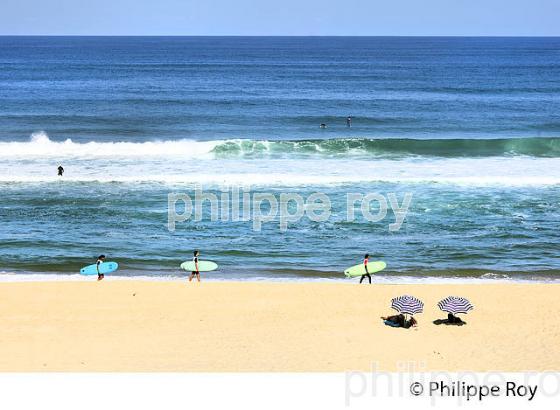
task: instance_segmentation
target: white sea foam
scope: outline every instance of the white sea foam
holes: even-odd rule
[[[560,279],[549,278],[545,279],[533,279],[513,278],[505,276],[496,277],[484,276],[478,278],[430,276],[417,277],[404,275],[400,276],[381,276],[377,275],[372,278],[373,283],[384,284],[470,284],[505,283],[558,283]],[[206,277],[204,281],[217,282],[229,282],[233,281],[248,282],[322,282],[345,283],[355,283],[355,281],[342,277],[338,278],[304,277],[284,277],[262,276],[256,273],[237,277],[229,275]],[[97,281],[97,276],[86,276],[78,274],[13,273],[5,272],[0,272],[0,282],[53,282],[62,281],[85,282],[93,282]],[[122,275],[109,275],[104,278],[108,281],[129,281],[133,280],[162,282],[177,281],[185,282],[185,277],[168,275],[148,276],[139,274],[126,276]]]
[[[30,141],[22,142],[0,142],[0,158],[28,158],[33,157],[62,159],[79,157],[86,158],[132,157],[169,157],[196,158],[201,156],[209,158],[213,157],[212,150],[223,141],[204,141],[186,140],[148,141],[139,143],[129,142],[94,142],[79,143],[68,139],[64,141],[52,141],[45,132],[38,132],[31,135]]]
[[[213,149],[225,141],[202,141],[186,140],[133,143],[129,142],[100,142],[78,143],[68,140],[64,142],[52,142],[45,133],[35,134],[29,142],[0,142],[0,182],[36,183],[65,181],[88,182],[153,182],[175,184],[279,186],[321,186],[378,182],[421,184],[432,183],[473,186],[489,186],[520,187],[560,185],[560,158],[549,158],[518,156],[510,157],[494,157],[454,158],[409,156],[399,158],[351,156],[323,157],[316,155],[301,157],[287,154],[280,157],[250,157],[245,156],[219,157]],[[62,179],[56,176],[56,167],[61,163],[67,171]]]
[[[199,185],[209,187],[248,185],[255,187],[314,186],[333,186],[350,184],[375,183],[423,184],[430,183],[470,187],[528,187],[551,186],[560,185],[560,178],[554,177],[543,178],[535,177],[513,178],[497,177],[465,177],[461,178],[431,177],[422,178],[408,177],[396,178],[392,177],[342,176],[304,176],[290,175],[278,173],[270,175],[254,174],[225,174],[217,175],[192,173],[180,175],[123,176],[98,176],[72,177],[64,178],[65,181],[100,183],[163,183],[167,185],[193,187]],[[35,183],[59,183],[61,179],[53,176],[22,176],[0,175],[0,182]]]

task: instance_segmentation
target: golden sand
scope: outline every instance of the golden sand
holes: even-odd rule
[[[0,371],[293,371],[297,372],[363,370],[399,371],[411,366],[417,370],[488,371],[560,370],[560,331],[555,318],[560,309],[560,285],[549,284],[403,285],[367,285],[332,283],[155,282],[106,280],[102,282],[72,282],[0,283]],[[390,298],[410,293],[425,302],[424,313],[417,315],[419,326],[414,329],[389,328],[382,323],[379,316],[395,313],[390,308]],[[449,295],[466,296],[476,307],[465,317],[467,325],[460,327],[433,324],[433,320],[446,317],[436,306],[437,301]]]

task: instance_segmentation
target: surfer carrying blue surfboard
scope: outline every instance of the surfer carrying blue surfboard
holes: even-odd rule
[[[359,283],[361,284],[363,280],[367,277],[369,281],[369,284],[371,284],[371,277],[368,270],[369,254],[365,254],[364,260],[363,262],[366,274],[362,275]]]
[[[192,271],[190,276],[189,277],[189,282],[191,282],[195,275],[199,283],[200,281],[200,275],[198,262],[198,258],[199,254],[200,254],[198,250],[195,250],[193,253],[193,258],[192,260],[195,266],[195,271]]]
[[[96,265],[98,276],[98,281],[102,280],[104,278],[104,274],[100,273],[99,268],[102,263],[105,262],[105,255],[101,255],[97,258]]]

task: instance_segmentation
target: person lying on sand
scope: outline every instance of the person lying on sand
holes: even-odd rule
[[[447,325],[462,326],[468,324],[460,318],[456,316],[451,313],[448,313],[448,315],[447,319],[439,319],[432,322],[436,325]]]
[[[393,327],[401,327],[405,328],[416,327],[418,326],[418,322],[411,316],[409,320],[405,320],[405,316],[402,314],[395,315],[386,317],[381,317],[385,325]]]
[[[448,323],[451,324],[461,325],[467,323],[460,318],[456,316],[451,313],[448,313]]]

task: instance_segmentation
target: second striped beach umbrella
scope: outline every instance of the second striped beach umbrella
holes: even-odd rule
[[[474,308],[473,306],[466,298],[454,296],[450,296],[443,299],[438,303],[438,307],[443,311],[454,315],[460,313],[467,313]]]

